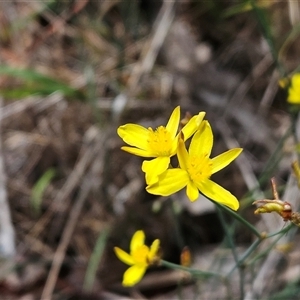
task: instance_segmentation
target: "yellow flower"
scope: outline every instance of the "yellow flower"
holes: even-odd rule
[[[130,254],[117,247],[114,248],[115,253],[120,260],[131,267],[127,269],[123,276],[123,280],[122,282],[123,286],[129,287],[135,285],[141,280],[145,273],[147,268],[158,261],[159,257],[158,253],[160,241],[157,239],[153,242],[150,248],[144,244],[145,236],[144,231],[140,230],[136,231],[132,238],[130,245]]]
[[[297,73],[293,75],[291,79],[291,84],[288,90],[288,96],[287,101],[292,104],[300,104],[300,73]]]
[[[203,121],[200,128],[193,137],[189,149],[189,153],[186,149],[183,139],[179,138],[177,154],[179,162],[180,168],[169,169],[159,176],[159,181],[146,187],[147,191],[152,194],[166,196],[168,196],[186,187],[187,196],[191,201],[195,201],[199,195],[199,191],[207,197],[215,201],[225,205],[235,210],[239,208],[239,203],[235,196],[221,186],[210,180],[211,175],[217,172],[225,167],[229,164],[241,153],[242,149],[238,148],[232,149],[214,158],[210,158],[211,151],[213,144],[213,136],[211,128],[207,121]]]
[[[135,155],[149,158],[154,156],[154,159],[148,161],[144,161],[142,165],[142,169],[146,174],[146,180],[147,184],[152,184],[158,180],[158,175],[162,174],[168,167],[170,163],[170,158],[176,154],[178,142],[178,133],[177,135],[180,119],[180,108],[178,105],[172,113],[166,126],[160,126],[154,130],[150,127],[146,128],[136,124],[128,124],[120,126],[117,131],[118,135],[122,138],[124,142],[133,147],[124,146],[121,149]],[[183,127],[182,131],[184,135],[184,140],[185,140],[192,136],[199,126],[205,115],[205,112],[200,112],[199,114],[191,118],[189,122]]]

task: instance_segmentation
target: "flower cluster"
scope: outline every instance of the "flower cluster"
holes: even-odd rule
[[[160,126],[156,129],[146,128],[136,124],[126,124],[118,128],[118,134],[128,146],[121,147],[123,150],[135,155],[153,159],[143,161],[142,167],[147,185],[146,190],[150,193],[156,195],[168,196],[175,193],[184,188],[186,188],[187,197],[192,201],[196,201],[199,196],[199,192],[203,194],[210,199],[227,206],[234,210],[238,210],[239,204],[237,198],[228,191],[210,179],[212,175],[225,167],[229,164],[241,153],[242,149],[238,148],[229,150],[213,158],[210,158],[213,145],[213,135],[211,127],[208,121],[204,120],[205,112],[201,112],[187,120],[182,121],[183,126],[180,130],[180,108],[179,106],[174,109],[166,126]],[[133,236],[130,245],[130,254],[117,247],[114,248],[115,253],[120,260],[130,266],[124,274],[122,285],[128,287],[132,286],[140,281],[149,266],[156,264],[160,261],[159,250],[160,241],[155,239],[150,248],[144,244],[145,236],[143,231],[139,230]],[[182,265],[189,265],[190,261],[190,254],[187,249],[182,256]],[[171,157],[177,155],[178,161],[178,166],[174,168],[171,164]],[[189,149],[187,149],[185,143],[191,137]]]
[[[180,117],[180,108],[179,106],[174,109],[166,126],[160,126],[154,130],[151,128],[145,128],[136,124],[126,124],[118,128],[118,134],[130,147],[126,146],[122,147],[123,150],[136,155],[148,158],[154,158],[151,160],[145,160],[142,165],[142,169],[145,175],[147,185],[146,190],[150,193],[155,195],[168,196],[175,193],[186,187],[186,192],[189,199],[193,201],[197,200],[200,192],[210,199],[227,206],[234,210],[238,210],[239,204],[237,198],[228,191],[210,179],[212,175],[225,167],[229,164],[241,153],[242,149],[238,148],[232,149],[214,158],[210,158],[213,142],[213,135],[211,127],[208,121],[204,121],[205,112],[201,112],[193,117],[179,131]],[[170,165],[171,157],[176,155],[178,158],[179,166],[174,168]],[[185,143],[192,136],[189,149],[187,150]]]

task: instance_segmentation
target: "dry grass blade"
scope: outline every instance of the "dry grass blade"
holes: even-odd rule
[[[151,71],[157,57],[158,53],[164,42],[170,27],[174,18],[174,11],[175,1],[164,1],[159,13],[158,14],[150,41],[146,41],[142,51],[140,60],[133,69],[129,79],[127,87],[127,91],[125,95],[121,94],[116,97],[113,103],[112,111],[113,113],[113,118],[116,122],[122,113],[124,109],[128,104],[127,95],[132,96],[136,91],[138,85],[142,76],[143,75]]]
[[[133,70],[130,78],[128,84],[129,91],[133,94],[139,82],[142,75],[149,72],[153,67],[155,61],[159,51],[165,39],[174,17],[174,6],[176,1],[164,1],[163,5],[158,15],[155,23],[153,35],[148,44],[146,41],[143,51],[142,51],[140,63],[136,64],[135,68]]]
[[[10,257],[14,256],[16,251],[15,246],[15,233],[14,228],[12,224],[6,188],[6,178],[4,170],[4,164],[2,154],[2,140],[0,136],[0,256],[6,257]],[[2,108],[2,99],[0,99],[0,105]],[[1,127],[1,122],[0,125]]]
[[[45,286],[42,295],[41,299],[51,299],[61,266],[63,262],[66,252],[68,246],[75,228],[80,212],[91,188],[91,182],[88,180],[84,180],[81,186],[81,190],[79,195],[74,206],[72,207],[68,221],[66,225],[62,234],[61,241],[54,255],[53,260]]]
[[[254,172],[250,162],[245,153],[241,153],[239,157],[236,162],[238,166],[246,184],[249,190],[253,190],[253,197],[256,199],[263,198],[264,196],[263,192],[258,189],[259,185],[258,180]],[[226,144],[229,149],[234,148],[239,148],[241,147],[238,142],[234,137],[228,125],[227,125],[225,121],[218,121],[217,123],[217,127],[221,134]]]
[[[46,97],[30,97],[26,99],[21,101],[17,101],[11,104],[6,105],[6,106],[1,108],[0,111],[0,116],[1,120],[5,120],[7,118],[12,117],[19,113],[24,112],[26,109],[31,108],[36,112],[40,112],[63,101],[63,96],[60,92],[56,92]]]

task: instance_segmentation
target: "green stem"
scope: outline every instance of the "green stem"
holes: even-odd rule
[[[263,9],[260,7],[256,5],[256,1],[255,0],[251,0],[250,2],[257,19],[263,35],[266,40],[268,44],[273,58],[276,64],[276,66],[282,78],[284,76],[286,72],[280,63],[278,59],[278,55],[274,42],[272,34],[270,28],[270,26]]]
[[[214,201],[213,201],[215,205],[216,205],[220,208],[224,210],[232,216],[241,223],[245,225],[250,230],[260,239],[261,239],[261,233],[251,224],[242,217],[227,207],[220,204]]]
[[[268,248],[257,255],[248,262],[247,265],[251,265],[252,264],[262,257],[269,253],[277,242],[282,238],[283,234],[282,234],[274,240]]]
[[[234,241],[232,237],[232,233],[226,222],[224,217],[223,212],[221,209],[217,209],[218,214],[223,227],[228,241],[230,247],[235,261],[236,263],[237,264],[239,260]],[[244,287],[245,273],[243,269],[241,268],[239,268],[239,274],[240,294],[240,299],[244,299]]]
[[[259,239],[257,239],[245,252],[238,262],[230,271],[226,277],[229,277],[237,268],[241,267],[244,262],[249,256],[259,245],[262,241],[263,239],[261,238]]]
[[[96,242],[93,252],[90,258],[85,276],[84,280],[83,289],[86,291],[91,291],[96,277],[96,273],[98,268],[98,266],[103,256],[104,251],[106,244],[109,232],[110,232],[110,228],[108,227],[101,231]]]
[[[219,277],[220,279],[224,279],[224,276],[220,274],[212,272],[204,271],[187,267],[186,267],[172,263],[169,262],[164,260],[161,260],[161,265],[171,269],[173,269],[185,271],[189,273],[194,276],[199,277],[209,278],[212,277]]]
[[[281,230],[274,233],[271,233],[266,236],[266,238],[270,238],[277,235],[282,234],[284,234],[290,230],[293,226],[293,225],[291,222],[288,226],[282,229]]]

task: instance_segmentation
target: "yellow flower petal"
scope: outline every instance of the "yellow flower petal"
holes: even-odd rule
[[[300,104],[300,73],[297,73],[293,75],[291,81],[291,85],[288,91],[288,97],[287,101],[292,104]]]
[[[186,149],[185,144],[183,140],[181,134],[179,137],[178,144],[177,155],[180,167],[182,169],[187,171],[187,164],[189,157],[189,155]]]
[[[150,250],[148,256],[148,258],[150,262],[150,264],[152,260],[156,258],[158,250],[159,250],[160,245],[160,241],[161,240],[157,239],[156,240],[155,239],[150,247]]]
[[[175,193],[180,190],[186,186],[189,180],[189,177],[186,171],[178,168],[174,168],[176,169],[170,169],[166,171],[161,175],[159,177],[159,181],[152,185],[148,186],[147,186],[146,190],[151,194],[157,195],[168,196]]]
[[[186,192],[189,199],[189,200],[193,202],[193,201],[197,200],[199,196],[199,192],[197,186],[191,181],[187,184],[187,188]]]
[[[181,130],[184,136],[184,140],[186,141],[188,139],[196,132],[205,116],[206,112],[199,112],[199,114],[192,117],[185,126]]]
[[[211,127],[208,121],[203,121],[201,125],[199,130],[196,132],[191,141],[190,147],[189,148],[189,152],[190,156],[200,156],[204,155],[206,156],[210,156],[213,144],[213,135]]]
[[[155,155],[154,155],[148,151],[136,148],[125,146],[124,146],[120,148],[122,149],[122,150],[135,155],[143,157],[155,157]]]
[[[145,237],[145,235],[143,231],[141,230],[135,232],[131,240],[130,247],[130,253],[134,252],[135,250],[143,245],[144,245]]]
[[[116,255],[119,259],[120,260],[126,264],[129,265],[134,265],[134,262],[132,257],[127,253],[118,247],[114,247],[114,251]]]
[[[237,210],[239,207],[239,203],[236,197],[230,193],[230,192],[211,180],[208,179],[198,184],[197,182],[196,184],[201,193],[202,193],[207,197],[217,202],[227,206],[233,210]]]
[[[136,284],[141,280],[145,273],[147,268],[143,266],[141,266],[135,265],[127,269],[123,276],[123,283],[122,281],[123,286],[128,287],[134,286]]]
[[[148,129],[136,124],[127,124],[119,127],[117,130],[118,135],[122,138],[124,142],[132,146],[145,150],[147,150],[148,146],[147,137],[149,132]]]
[[[164,172],[165,171],[166,171],[170,163],[170,157],[158,157],[149,161],[144,161],[142,165],[142,169],[146,174],[146,182],[148,185],[153,184],[158,181],[158,176]]]
[[[178,130],[180,119],[180,108],[178,105],[173,111],[168,122],[166,126],[166,128],[170,133],[172,138],[175,138],[176,135]]]
[[[212,165],[212,174],[213,174],[224,168],[229,164],[241,153],[243,149],[239,148],[235,148],[227,151],[211,159]]]

